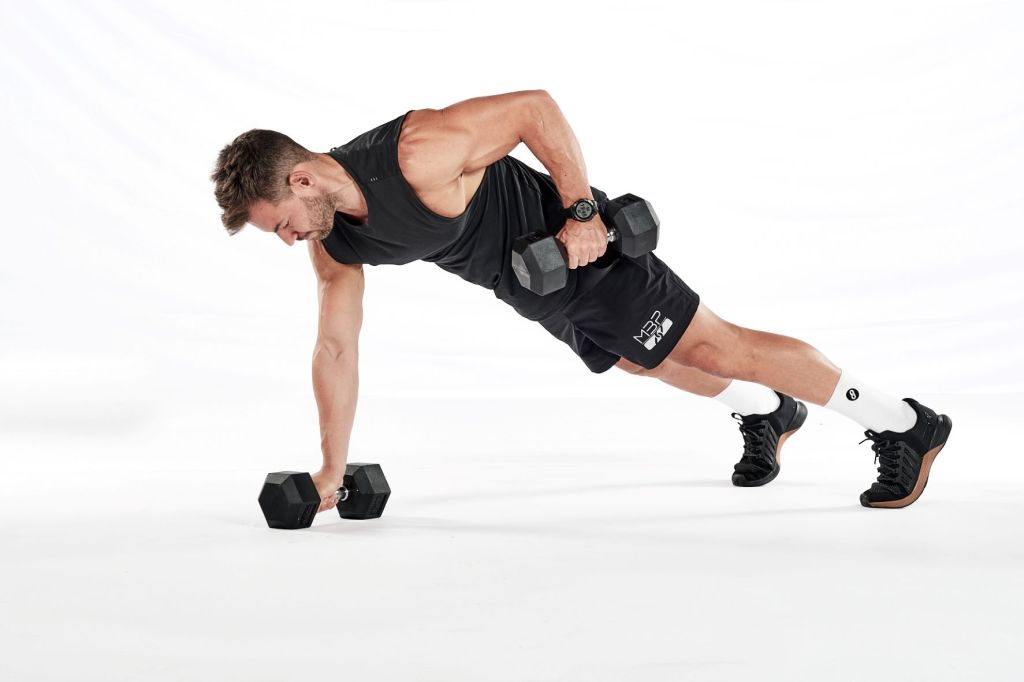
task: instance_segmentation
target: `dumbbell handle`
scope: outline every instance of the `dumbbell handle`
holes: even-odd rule
[[[343,502],[347,500],[349,496],[349,491],[344,487],[340,487],[334,494],[335,500],[338,502]]]

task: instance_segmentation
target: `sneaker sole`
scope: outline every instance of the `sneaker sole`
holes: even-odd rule
[[[938,425],[932,442],[938,444],[928,450],[922,458],[922,463],[917,482],[909,495],[897,500],[878,502],[866,502],[862,500],[862,505],[871,508],[902,508],[908,506],[917,500],[923,492],[927,484],[931,466],[938,454],[942,450],[948,439],[952,426],[951,420],[948,415],[938,415]]]
[[[776,478],[780,471],[781,450],[784,443],[790,435],[796,432],[802,426],[806,419],[807,415],[807,409],[804,403],[797,401],[797,408],[793,423],[791,425],[792,428],[781,435],[776,446],[775,465],[773,471],[763,478],[748,481],[738,474],[733,474],[732,483],[738,487],[757,487],[762,486],[770,482]]]

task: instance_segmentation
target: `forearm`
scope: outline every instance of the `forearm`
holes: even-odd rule
[[[357,403],[358,387],[358,354],[356,350],[340,352],[318,343],[314,351],[312,369],[314,394],[318,408],[323,459],[323,471],[344,472]]]
[[[583,198],[593,199],[585,164],[580,146],[569,124],[555,101],[547,97],[538,101],[533,119],[534,123],[523,137],[523,142],[548,171],[558,189],[563,205],[567,207],[577,200]]]

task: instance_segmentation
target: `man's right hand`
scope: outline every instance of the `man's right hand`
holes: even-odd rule
[[[342,485],[344,477],[344,471],[338,472],[323,469],[311,475],[316,488],[321,499],[321,503],[318,509],[318,513],[336,507],[337,503],[335,493]]]

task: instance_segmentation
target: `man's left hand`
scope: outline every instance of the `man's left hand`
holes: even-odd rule
[[[595,215],[590,221],[582,222],[569,219],[555,237],[565,246],[567,253],[568,268],[572,269],[592,263],[606,252],[608,244],[607,237],[608,231],[599,215]]]

